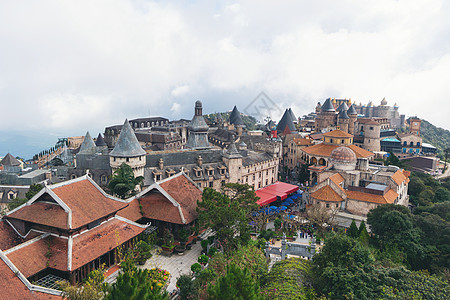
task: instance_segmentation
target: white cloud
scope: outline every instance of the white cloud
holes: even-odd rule
[[[316,102],[328,97],[347,97],[357,102],[380,101],[384,96],[391,104],[398,102],[401,113],[417,114],[440,126],[450,128],[450,108],[444,102],[450,92],[446,79],[450,78],[450,5],[448,1],[437,0],[323,1],[318,2],[289,0],[272,2],[252,0],[225,3],[202,0],[183,4],[177,1],[114,0],[84,1],[42,1],[0,1],[0,96],[2,107],[9,111],[0,118],[0,126],[5,130],[34,130],[38,127],[54,132],[84,133],[90,127],[98,131],[109,125],[122,123],[124,119],[152,115],[192,118],[194,100],[202,99],[206,112],[229,110],[236,104],[242,109],[263,90],[282,107],[292,106],[297,116],[313,111]]]

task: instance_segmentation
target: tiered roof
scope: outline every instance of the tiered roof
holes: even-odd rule
[[[178,224],[189,224],[197,218],[197,201],[201,201],[201,191],[184,173],[180,173],[152,185],[140,193],[132,199],[128,207],[118,212],[118,215],[131,220],[136,221],[144,217],[149,219],[153,219]],[[141,210],[139,205],[142,205]]]

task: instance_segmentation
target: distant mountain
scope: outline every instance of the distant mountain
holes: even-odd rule
[[[241,114],[242,120],[246,126],[247,131],[248,130],[256,130],[257,128],[258,122],[254,117]],[[220,115],[224,121],[229,122],[229,119],[231,112],[223,112],[221,113],[212,113],[204,116],[209,122],[213,123],[219,116]]]
[[[438,154],[442,159],[444,156],[444,149],[450,149],[450,131],[436,126],[425,120],[422,120],[421,127],[421,135],[424,142],[431,144],[438,149]]]

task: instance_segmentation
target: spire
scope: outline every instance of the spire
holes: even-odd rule
[[[340,112],[343,110],[347,111],[349,109],[346,103],[345,104],[344,100],[338,108],[337,111]]]
[[[230,124],[239,125],[244,125],[241,115],[239,111],[235,105],[230,115]]]
[[[187,148],[196,149],[200,149],[209,148],[210,146],[208,139],[207,134],[209,128],[204,119],[202,112],[202,105],[201,101],[195,101],[195,114],[192,120],[188,126],[189,133],[188,138],[186,145]]]
[[[101,134],[102,133],[99,133],[95,143],[96,145],[96,146],[100,147],[103,146],[107,146],[107,145],[104,140]]]
[[[355,110],[354,105],[351,105],[349,109],[347,111],[347,115],[357,115],[357,111]]]
[[[293,112],[291,108],[289,108],[289,112],[291,116],[291,119],[294,121],[292,122],[297,122],[297,119]]]
[[[235,140],[234,135],[232,141],[232,142],[227,150],[225,154],[225,157],[230,158],[242,158],[242,156],[238,150],[235,144]]]
[[[122,157],[135,157],[145,155],[146,153],[142,148],[139,143],[135,134],[130,124],[127,119],[126,119],[123,125],[117,142],[114,148],[110,153],[111,156]]]
[[[288,131],[292,132],[296,131],[296,128],[294,124],[290,113],[288,109],[286,109],[282,117],[277,126],[277,131],[280,132],[284,132],[287,126],[288,130]]]
[[[335,112],[335,109],[332,103],[331,104],[331,100],[329,97],[324,103],[321,109],[322,109],[322,112]]]
[[[349,117],[346,110],[344,110],[344,109],[340,111],[339,114],[339,118],[342,119],[349,119]]]
[[[78,154],[95,154],[96,152],[96,146],[89,132],[89,130],[86,134],[82,144],[81,145]]]

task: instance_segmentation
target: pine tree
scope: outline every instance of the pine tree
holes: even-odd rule
[[[241,270],[239,267],[234,264],[227,265],[227,272],[224,276],[219,278],[214,286],[210,285],[208,287],[208,299],[215,300],[230,300],[234,299],[251,300],[256,300],[263,299],[259,292],[259,286],[252,277],[248,269]]]
[[[358,238],[359,234],[359,231],[357,226],[355,220],[352,220],[352,222],[349,229],[347,231],[347,235],[353,238]]]
[[[360,233],[358,238],[361,244],[365,246],[368,246],[369,244],[369,238],[370,238],[365,226],[363,228],[361,225],[360,227]],[[361,231],[361,226],[362,228],[362,230]],[[360,223],[363,224],[365,223]]]

